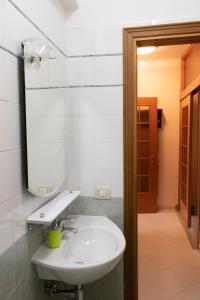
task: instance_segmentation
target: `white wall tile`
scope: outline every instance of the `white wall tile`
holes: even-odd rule
[[[13,197],[12,197],[5,201],[1,203],[0,204],[0,217],[2,217],[8,213],[12,211],[14,211],[14,209],[22,203],[23,199],[23,195],[22,194],[18,194],[20,195],[17,195]],[[30,196],[29,198],[31,199],[32,197]]]
[[[122,56],[107,56],[103,57],[94,57],[94,84],[97,85],[107,85],[118,84],[122,84],[123,79],[122,78]]]
[[[184,6],[185,7],[181,7],[182,1],[178,0],[174,3],[173,1],[164,1],[161,6],[159,0],[154,0],[150,2],[146,2],[146,0],[134,1],[130,0],[122,1],[113,1],[101,0],[103,1],[95,0],[93,1],[79,0],[79,9],[73,14],[71,14],[69,19],[67,23],[68,27],[77,26],[84,26],[94,24],[94,25],[99,24],[105,25],[106,24],[116,24],[125,23],[130,25],[128,26],[144,26],[147,24],[152,24],[182,22],[190,20],[199,20],[199,13],[198,15],[199,3],[195,0],[191,0],[190,3],[186,2]]]
[[[21,138],[20,131],[20,107],[18,104],[6,102],[7,101],[1,101],[0,99],[0,124],[1,122],[0,131],[0,151],[4,151],[8,150],[19,149],[21,145],[20,144],[21,140],[19,139]]]
[[[95,146],[95,169],[100,170],[122,170],[123,166],[122,165],[122,161],[123,157],[122,152],[122,144],[120,143],[96,143]]]
[[[39,208],[45,204],[45,203],[49,201],[49,198],[46,198],[34,197],[33,201],[34,205],[34,210],[35,210]]]
[[[95,118],[94,130],[95,134],[95,141],[98,142],[121,142],[122,140],[123,133],[122,116],[108,115],[97,115]]]
[[[107,54],[118,53],[122,53],[122,43],[123,39],[122,32],[122,25],[116,25],[110,25],[102,26],[104,25],[95,26],[94,29],[94,53],[99,54]]]
[[[64,142],[69,139],[70,135],[70,132],[73,127],[73,123],[69,121],[72,119],[68,116],[55,116],[51,115],[49,116],[29,116],[28,120],[27,121],[27,138],[29,142]]]
[[[79,116],[75,116],[74,120],[74,124],[69,124],[70,127],[71,125],[71,141],[82,142],[93,142],[95,139],[96,134],[95,125],[95,116],[91,115],[81,115]]]
[[[123,174],[122,170],[96,170],[95,173],[95,185],[97,188],[100,187],[111,187],[112,198],[113,197],[123,197]]]
[[[33,168],[54,169],[61,169],[64,167],[68,167],[68,163],[67,159],[69,150],[68,147],[67,143],[28,143],[29,168]]]
[[[66,59],[64,58],[59,58],[55,59],[50,59],[49,62],[49,86],[65,86],[66,78],[67,74],[67,70],[65,70],[65,63]]]
[[[5,26],[6,10],[6,2],[8,1],[4,0],[1,0],[1,4],[0,19],[0,39],[2,42],[5,38]]]
[[[123,111],[122,104],[123,106],[123,88],[121,87],[97,87],[99,88],[94,88],[94,108],[95,114],[118,114],[122,115]]]
[[[8,154],[7,161],[7,169],[9,176],[9,191],[10,197],[19,194],[22,190],[22,151],[20,150],[13,150],[15,151],[10,151],[6,153]]]
[[[21,146],[21,126],[22,110],[20,105],[18,104],[12,103],[8,103],[8,150],[17,149],[19,149]]]
[[[66,104],[66,91],[63,89],[45,89],[43,90],[26,90],[26,111],[28,115],[37,116],[58,115],[62,115],[69,114],[68,112],[68,108]]]
[[[69,146],[69,154],[70,170],[94,170],[95,164],[95,144],[93,143],[87,143],[81,142],[83,143],[70,143]]]
[[[66,51],[67,55],[78,55],[93,54],[94,52],[94,46],[93,31],[93,27],[81,27],[67,28],[66,31]]]
[[[34,169],[29,168],[29,191],[32,193],[38,193],[38,187],[50,187],[54,190],[52,191],[56,193],[63,183],[67,175],[66,168],[64,167],[61,169],[41,169],[43,168],[38,169],[32,168]],[[43,193],[48,193],[48,190]]]
[[[3,41],[4,46],[5,46],[12,51],[17,54],[21,54],[22,50],[21,43],[23,40],[32,36],[37,36],[37,31],[32,24],[25,19],[7,0],[6,6],[6,10],[5,31],[5,38]]]
[[[26,232],[27,230],[26,218],[32,213],[34,209],[34,205],[33,201],[30,200],[32,199],[28,199],[25,201],[20,203],[20,205],[14,209],[13,213],[14,237],[15,241],[22,237]],[[20,197],[21,197],[21,195],[17,196]]]
[[[9,176],[11,171],[10,168],[10,160],[9,162],[11,152],[1,152],[0,155],[0,164],[1,168],[0,177],[0,202],[2,202],[4,201],[13,195],[13,193],[9,191],[10,184],[10,180]]]
[[[0,49],[0,79],[1,77],[0,84],[0,99],[3,100],[8,100],[8,96],[7,83],[7,56],[6,52]]]
[[[92,57],[88,58],[68,58],[67,63],[67,85],[93,85],[94,83],[93,61],[95,59]]]
[[[8,53],[7,52],[5,56],[6,60],[6,78],[7,80],[6,85],[7,91],[8,101],[13,102],[19,103],[19,102],[23,103],[22,102],[20,99],[20,94],[22,91],[24,87],[23,86],[23,71],[22,62],[20,62],[20,60],[13,56]]]
[[[65,24],[62,25],[64,26],[57,28],[46,28],[46,32],[47,36],[49,36],[54,43],[65,53],[66,51],[66,41],[65,36],[66,38],[65,28]],[[44,19],[42,15],[42,18],[44,21],[45,17]],[[49,0],[48,3],[49,5]],[[37,11],[38,13],[38,8]]]
[[[77,97],[77,89],[75,88],[71,88],[73,89],[67,89],[63,90],[65,91],[65,111],[66,115],[72,115],[76,114],[77,107],[76,103]]]
[[[11,246],[14,241],[13,226],[13,216],[12,211],[5,214],[5,215],[0,217],[0,234],[1,238],[0,249],[0,255],[7,249]],[[1,205],[0,207],[2,210],[3,206],[3,205]]]
[[[0,152],[0,164],[1,168],[0,177],[0,202],[2,202],[18,194],[22,191],[22,176],[21,155],[21,151],[19,150],[16,150],[12,151]]]
[[[80,134],[79,123],[76,119],[76,116],[72,115],[65,117],[65,132],[66,140],[72,142],[72,141],[76,141],[80,139]]]
[[[74,190],[79,190],[82,192],[81,195],[93,196],[94,195],[95,177],[95,172],[93,171],[82,170],[78,171],[70,171],[70,175],[69,177],[71,188]]]
[[[94,105],[93,94],[93,88],[88,88],[70,88],[66,90],[66,100],[65,98],[67,108],[65,109],[75,115],[86,115],[90,114],[90,115],[94,113],[94,109],[95,109]]]
[[[1,101],[0,99],[0,151],[3,151],[7,150],[8,145],[9,141],[8,130],[9,130],[8,115],[8,103],[5,101]]]
[[[37,70],[30,70],[25,73],[25,80],[26,88],[33,88],[44,87],[48,87],[49,85],[49,61],[44,61],[46,62],[41,63],[40,68],[37,72]]]

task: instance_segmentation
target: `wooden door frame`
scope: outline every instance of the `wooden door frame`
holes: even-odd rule
[[[188,44],[200,42],[200,22],[189,22],[187,23],[179,23],[163,25],[150,26],[127,28],[123,28],[123,55],[124,77],[124,106],[123,110],[124,124],[124,230],[127,244],[124,259],[124,300],[138,300],[138,264],[137,260],[138,256],[137,249],[137,216],[136,185],[136,112],[137,90],[137,46],[160,46],[180,44]]]

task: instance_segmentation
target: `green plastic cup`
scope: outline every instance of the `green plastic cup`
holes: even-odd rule
[[[47,244],[48,248],[58,248],[60,246],[61,242],[61,229],[59,228],[57,229],[48,229],[48,239]]]

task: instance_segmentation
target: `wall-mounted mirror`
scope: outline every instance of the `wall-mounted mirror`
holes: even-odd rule
[[[63,89],[65,78],[65,59],[51,54],[52,50],[47,47],[43,42],[38,39],[29,39],[23,42],[24,71],[25,75],[26,117],[27,145],[28,179],[28,190],[33,194],[38,196],[45,197],[56,193],[67,177],[67,156],[68,152],[66,136],[67,128],[65,116],[66,112],[65,89]]]

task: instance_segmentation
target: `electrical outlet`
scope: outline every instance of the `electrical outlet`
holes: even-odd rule
[[[40,194],[45,194],[53,192],[53,187],[49,185],[50,186],[38,186],[37,188],[37,192]]]
[[[96,188],[95,193],[95,198],[100,199],[108,200],[111,199],[111,188],[107,187],[102,187],[100,188]]]

